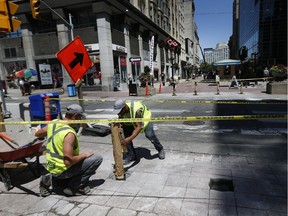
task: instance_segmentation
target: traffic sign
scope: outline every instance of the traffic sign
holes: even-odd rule
[[[128,61],[133,62],[140,62],[141,61],[141,57],[132,57],[128,59],[130,60]]]
[[[79,36],[76,37],[76,38],[60,51],[56,54],[56,56],[63,65],[69,74],[71,78],[76,84],[80,81],[87,71],[91,68],[93,64],[83,43]]]

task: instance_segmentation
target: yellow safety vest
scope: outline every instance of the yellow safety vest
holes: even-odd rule
[[[72,133],[75,135],[76,141],[75,139],[75,144],[73,152],[73,155],[79,155],[79,146],[78,139],[76,133],[74,129],[68,125],[62,124],[48,124],[47,130],[47,134],[48,140],[47,138],[46,153],[46,160],[47,170],[51,173],[55,174],[59,174],[68,169],[68,167],[64,164],[64,160],[63,147],[64,140],[68,133]]]
[[[130,113],[123,116],[125,118],[136,118],[136,112],[140,109],[142,109],[142,116],[139,118],[151,118],[152,116],[152,114],[150,110],[144,105],[140,102],[130,102],[126,103],[129,108],[130,112]],[[141,132],[145,132],[144,131],[147,126],[149,122],[150,121],[145,121],[143,122],[142,123],[142,127]],[[136,127],[135,123],[133,123],[133,126]]]

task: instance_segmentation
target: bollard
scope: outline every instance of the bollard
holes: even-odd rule
[[[194,95],[197,95],[197,82],[195,80],[194,91]]]
[[[148,81],[146,81],[146,90],[145,88],[146,92],[145,90],[145,96],[148,96],[149,94]]]
[[[176,96],[176,85],[177,84],[173,83],[173,92],[172,96]]]
[[[159,89],[159,93],[161,93],[162,89],[162,85],[160,81]]]
[[[50,104],[50,98],[49,96],[45,96],[44,99],[44,104],[45,116],[45,120],[47,121],[51,121],[51,117]]]
[[[243,87],[242,80],[240,83],[240,94],[243,94],[243,90],[242,85]]]
[[[123,138],[122,134],[123,132],[120,123],[112,123],[110,124],[111,130],[111,134],[113,149],[113,155],[115,163],[114,167],[114,171],[115,179],[118,180],[125,180],[125,174],[122,156],[123,153],[121,152],[127,152],[127,148],[126,145],[122,145],[121,142]]]
[[[221,83],[217,82],[217,88],[216,92],[217,90],[216,94],[219,95],[220,93],[220,89],[219,88],[220,84]]]
[[[172,80],[171,84],[173,89],[173,93],[172,96],[176,96],[176,83],[173,77]]]

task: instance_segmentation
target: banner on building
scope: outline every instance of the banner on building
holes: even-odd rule
[[[153,73],[153,65],[154,51],[154,36],[152,36],[150,43],[150,57],[149,61],[150,59],[149,63],[150,73],[154,74]]]

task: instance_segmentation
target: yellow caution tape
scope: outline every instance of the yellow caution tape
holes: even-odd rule
[[[195,100],[191,101],[185,100],[140,100],[138,101],[146,102],[165,103],[171,103],[190,104],[287,104],[287,101],[275,101],[271,102],[265,101],[209,101]],[[91,99],[85,99],[73,98],[75,99],[67,98],[50,98],[51,100],[70,101],[87,101],[100,102],[115,102],[115,100]],[[126,100],[129,101],[131,100]]]
[[[265,81],[271,79],[273,79],[273,77],[262,77],[260,78],[251,78],[241,79],[237,79],[237,81],[247,81],[251,80],[249,81],[261,80]],[[200,82],[204,83],[216,83],[216,81],[212,80],[204,80],[202,81],[199,82],[202,83]],[[231,82],[232,79],[220,79],[220,82]]]
[[[69,120],[47,121],[31,121],[11,122],[0,122],[0,125],[21,125],[32,124],[36,125],[41,124],[54,124],[59,123],[68,124],[75,124],[96,123],[108,123],[117,122],[121,123],[130,122],[143,122],[147,121],[152,122],[171,122],[192,121],[210,121],[231,120],[247,120],[268,119],[287,119],[287,115],[281,114],[276,114],[274,115],[248,115],[226,116],[204,116],[182,117],[164,117],[152,118],[148,119],[146,118],[124,119],[96,119],[74,120]]]

